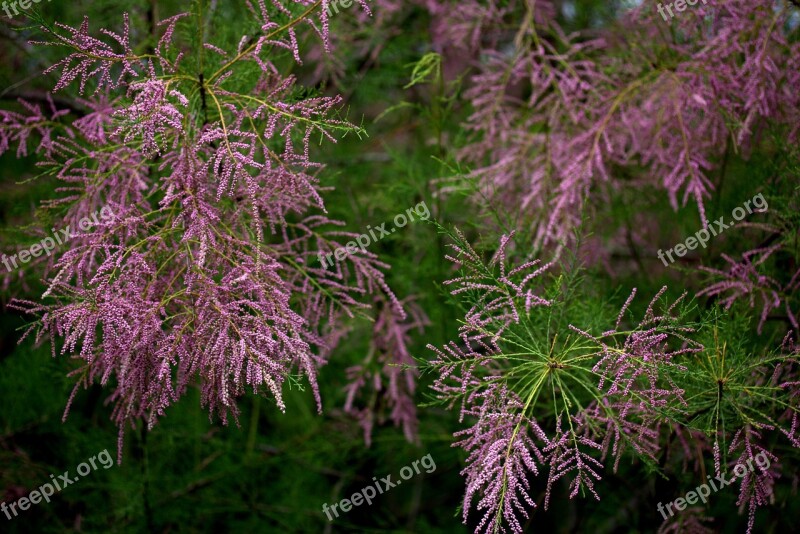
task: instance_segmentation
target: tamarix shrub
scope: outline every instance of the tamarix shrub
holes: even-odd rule
[[[604,472],[617,470],[625,457],[659,470],[664,467],[664,454],[669,451],[671,457],[687,455],[701,473],[709,461],[718,475],[763,453],[772,458],[773,466],[759,467],[739,480],[739,505],[749,509],[748,531],[752,531],[756,509],[769,503],[774,480],[781,475],[776,456],[766,448],[779,439],[784,447],[800,447],[797,404],[799,392],[797,351],[786,344],[776,352],[762,355],[747,353],[734,334],[746,330],[714,313],[697,322],[689,319],[695,308],[686,301],[686,293],[672,302],[665,300],[666,286],[650,298],[644,314],[636,316],[629,310],[638,295],[634,288],[620,309],[613,309],[583,284],[583,273],[575,264],[514,260],[525,252],[514,244],[512,235],[504,236],[488,262],[456,231],[448,258],[459,268],[458,275],[446,283],[466,310],[457,340],[440,347],[428,346],[437,355],[425,368],[437,375],[433,387],[441,404],[459,409],[460,419],[467,427],[455,433],[456,444],[466,452],[463,519],[466,524],[474,512],[475,532],[522,532],[531,510],[541,505],[546,510],[553,499],[577,496],[602,499]],[[569,485],[565,495],[557,483],[563,479]],[[678,435],[677,443],[664,439],[668,435]],[[688,446],[688,435],[696,445]]]
[[[756,151],[775,151],[768,132],[796,143],[799,123],[800,45],[797,39],[797,2],[786,0],[709,0],[692,7],[692,13],[664,22],[652,2],[630,2],[636,6],[620,10],[617,19],[599,29],[572,32],[565,30],[563,17],[558,17],[559,2],[522,0],[450,2],[443,0],[427,2],[428,9],[438,21],[434,41],[470,62],[463,74],[468,83],[464,95],[472,107],[464,127],[471,135],[459,151],[460,160],[471,169],[454,177],[449,189],[461,190],[460,182],[470,182],[477,198],[491,211],[501,205],[531,225],[536,247],[558,249],[572,240],[585,212],[596,213],[605,227],[609,224],[606,212],[614,192],[660,190],[675,211],[688,204],[694,205],[702,228],[710,224],[708,206],[719,186],[717,175],[725,172],[732,157],[747,159]]]
[[[77,92],[72,101],[79,114],[50,103],[50,110],[21,100],[21,111],[0,111],[0,153],[16,144],[18,156],[25,155],[33,138],[38,142],[36,150],[49,174],[66,183],[69,195],[47,204],[68,223],[105,205],[116,215],[80,237],[44,271],[48,288],[40,302],[16,301],[14,307],[37,315],[37,341],[48,333],[61,352],[83,361],[75,371],[75,391],[96,382],[112,389],[113,416],[120,428],[120,459],[125,424],[143,421],[150,427],[192,384],[200,387],[202,404],[225,421],[238,415],[237,398],[249,390],[270,395],[279,409],[285,410],[282,390],[287,381],[307,380],[321,411],[317,373],[343,332],[340,319],[364,313],[373,297],[386,301],[381,314],[398,329],[407,315],[385,281],[377,257],[352,257],[327,270],[313,262],[317,250],[342,246],[324,227],[335,222],[328,219],[317,174],[322,166],[312,160],[312,138],[336,142],[339,136],[364,131],[339,116],[341,97],[302,95],[294,77],[286,73],[286,61],[301,62],[296,29],[306,26],[327,44],[328,21],[323,2],[298,0],[268,7],[261,1],[248,4],[252,18],[244,23],[239,43],[196,42],[195,24],[206,25],[203,13],[181,13],[158,22],[155,46],[138,45],[127,13],[119,32],[103,29],[93,32],[87,18],[77,27],[40,21],[46,40],[34,44],[62,49],[65,57],[46,70],[58,75],[53,92]],[[414,420],[414,402],[405,402],[403,419]]]

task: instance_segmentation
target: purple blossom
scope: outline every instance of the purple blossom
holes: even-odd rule
[[[248,392],[268,395],[283,412],[283,385],[307,381],[320,411],[322,406],[316,374],[347,330],[343,319],[365,313],[374,298],[384,303],[376,329],[376,343],[392,419],[403,427],[410,440],[415,436],[414,372],[392,366],[413,364],[408,349],[408,330],[424,325],[424,315],[415,310],[407,323],[405,310],[384,279],[385,265],[372,253],[342,261],[331,271],[314,265],[318,250],[342,245],[327,227],[344,224],[328,219],[317,174],[322,166],[310,158],[312,134],[334,142],[339,134],[362,130],[338,117],[341,97],[297,98],[295,77],[283,74],[267,58],[275,47],[291,49],[299,62],[295,25],[311,25],[327,40],[327,25],[318,29],[307,13],[287,26],[270,18],[292,15],[281,3],[272,2],[278,13],[260,1],[253,10],[263,24],[261,36],[243,39],[234,53],[207,42],[217,59],[216,73],[194,80],[177,72],[184,50],[174,42],[182,13],[157,24],[162,32],[154,55],[134,55],[126,14],[122,34],[101,30],[114,44],[90,36],[87,18],[78,29],[58,24],[70,37],[46,29],[52,45],[69,48],[70,55],[47,70],[61,70],[55,91],[79,79],[79,93],[95,82],[95,93],[77,102],[92,111],[70,119],[49,100],[52,113],[46,117],[38,106],[22,102],[30,115],[1,112],[0,152],[17,142],[19,155],[24,155],[32,133],[42,139],[43,166],[63,183],[58,198],[45,203],[43,208],[60,210],[59,227],[74,227],[88,214],[107,206],[115,216],[74,237],[68,250],[35,266],[48,286],[40,302],[16,301],[11,306],[39,317],[26,334],[51,339],[54,352],[80,360],[65,417],[78,390],[97,382],[110,389],[109,401],[120,433],[119,460],[126,426],[145,422],[150,429],[191,386],[199,386],[202,406],[225,423],[239,416],[237,399]],[[255,62],[263,72],[248,91],[234,92],[225,85],[242,62]],[[300,6],[317,7],[312,0],[296,0]],[[63,132],[51,126],[63,122]]]
[[[467,487],[463,505],[465,522],[473,506],[483,515],[476,530],[523,532],[519,517],[528,517],[528,509],[537,506],[528,481],[545,469],[548,473],[543,507],[548,508],[557,481],[569,480],[569,498],[589,495],[599,500],[598,486],[609,454],[614,457],[615,471],[624,452],[654,463],[659,449],[660,419],[679,414],[686,403],[683,390],[672,380],[671,371],[687,371],[680,359],[702,351],[702,346],[688,337],[694,330],[681,324],[679,310],[683,297],[658,312],[656,305],[667,288],[655,295],[638,325],[622,329],[635,289],[620,310],[607,318],[614,328],[595,335],[560,318],[568,307],[559,281],[555,297],[543,298],[542,273],[553,265],[541,266],[538,261],[519,260],[510,236],[503,236],[492,258],[486,263],[458,231],[448,259],[462,268],[457,276],[446,282],[452,293],[470,302],[457,343],[452,341],[441,347],[428,346],[437,356],[428,364],[438,373],[432,386],[441,402],[451,408],[460,403],[460,420],[476,419],[472,426],[455,434],[458,445],[469,453],[464,471]],[[540,336],[550,336],[543,348]],[[578,400],[589,393],[590,402]]]
[[[761,302],[761,311],[757,330],[760,334],[764,324],[771,310],[779,308],[782,303],[792,326],[796,330],[800,329],[795,313],[791,309],[786,295],[789,295],[800,287],[800,269],[794,274],[789,282],[785,285],[772,278],[761,273],[758,267],[784,246],[780,243],[773,246],[751,250],[742,254],[742,261],[737,261],[725,254],[721,255],[729,266],[726,271],[705,267],[700,268],[704,271],[710,273],[721,279],[698,292],[698,296],[726,296],[720,300],[726,309],[730,309],[733,304],[741,298],[745,298],[751,308],[755,306],[757,297]]]
[[[395,307],[385,302],[375,303],[379,314],[373,328],[373,340],[370,350],[363,363],[347,368],[347,375],[350,382],[345,389],[347,393],[344,411],[356,417],[362,427],[367,446],[371,445],[373,429],[376,419],[380,422],[386,418],[383,406],[390,410],[389,417],[396,426],[401,426],[408,442],[417,443],[417,417],[414,395],[418,373],[415,362],[409,350],[410,332],[416,330],[421,333],[428,324],[428,319],[417,305],[407,300],[403,305],[410,315],[397,317]],[[356,398],[361,398],[364,405],[357,407]]]
[[[466,467],[461,473],[466,479],[466,490],[463,507],[463,519],[465,524],[474,498],[479,498],[475,509],[483,515],[476,528],[476,532],[505,532],[502,520],[506,521],[514,533],[523,532],[522,526],[517,518],[517,513],[528,518],[527,507],[537,506],[530,495],[529,474],[538,475],[537,461],[540,466],[545,463],[545,456],[534,440],[545,438],[544,434],[535,421],[519,412],[524,406],[520,399],[502,387],[491,386],[477,396],[480,400],[468,414],[478,419],[472,427],[455,433],[456,437],[461,439],[452,445],[464,448],[469,454]]]
[[[477,49],[466,95],[474,110],[464,126],[475,135],[461,151],[462,160],[474,168],[467,178],[475,182],[476,200],[486,198],[492,210],[498,203],[517,213],[530,214],[527,220],[535,232],[535,245],[559,247],[570,242],[584,212],[600,212],[615,190],[658,187],[664,190],[674,210],[690,202],[696,205],[701,223],[708,224],[705,204],[716,186],[710,178],[725,154],[727,138],[734,140],[732,150],[746,154],[761,141],[768,121],[771,128],[796,138],[799,95],[789,88],[796,86],[800,44],[790,39],[783,23],[790,14],[767,0],[712,0],[696,9],[697,16],[672,21],[681,37],[672,40],[656,10],[644,4],[627,12],[620,22],[624,31],[566,35],[554,20],[536,12],[540,25],[530,24],[518,3],[509,3],[508,9],[522,23],[516,32],[504,32],[508,13],[497,7],[479,7],[477,2],[466,2],[453,17],[465,17],[465,24],[453,26],[465,48]],[[614,175],[614,167],[644,167],[649,180],[624,181]],[[444,191],[462,187],[444,180]],[[709,24],[696,24],[705,17]],[[664,64],[663,57],[676,58]]]

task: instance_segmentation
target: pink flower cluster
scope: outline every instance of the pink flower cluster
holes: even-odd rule
[[[475,182],[476,200],[488,199],[487,208],[497,209],[498,203],[515,213],[521,212],[535,232],[535,245],[559,247],[571,241],[584,213],[601,213],[615,191],[657,188],[664,191],[674,209],[693,201],[704,228],[708,223],[705,203],[717,186],[713,180],[727,153],[745,156],[773,130],[791,141],[797,141],[800,103],[800,43],[788,37],[791,4],[769,0],[710,0],[694,7],[694,16],[674,20],[670,31],[649,4],[632,9],[608,32],[566,34],[556,22],[552,2],[461,2],[457,10],[429,8],[439,22],[432,37],[444,51],[458,49],[460,57],[473,58],[466,94],[473,111],[464,126],[475,135],[461,153],[461,160],[473,168],[467,178]],[[629,178],[617,170],[629,168],[643,178]],[[462,188],[462,176],[444,190]],[[509,31],[509,23],[518,25],[517,31]]]
[[[317,372],[347,328],[342,320],[370,309],[365,297],[382,302],[375,334],[376,357],[386,368],[362,375],[379,390],[382,376],[387,377],[386,394],[394,419],[412,440],[415,433],[414,374],[388,365],[413,363],[406,348],[406,329],[424,324],[420,313],[406,326],[406,312],[383,278],[384,265],[373,255],[350,258],[327,270],[313,264],[317,250],[339,248],[338,233],[324,227],[343,223],[327,219],[317,173],[322,166],[310,159],[311,135],[335,142],[338,134],[361,130],[338,116],[341,97],[314,96],[297,99],[295,77],[283,75],[271,59],[273,49],[289,49],[297,62],[301,62],[296,28],[305,25],[328,43],[327,15],[310,16],[320,2],[293,0],[291,10],[283,2],[259,0],[249,7],[261,26],[260,34],[243,38],[233,51],[204,42],[205,72],[193,78],[183,68],[194,50],[178,38],[185,12],[160,22],[161,36],[152,54],[136,53],[127,14],[120,34],[102,28],[100,38],[90,35],[88,18],[77,29],[63,24],[43,29],[49,40],[40,44],[68,49],[68,55],[47,70],[61,75],[53,91],[65,91],[76,82],[78,93],[90,95],[74,99],[74,111],[57,109],[50,98],[50,114],[23,100],[24,113],[0,111],[0,154],[16,143],[18,156],[25,156],[30,138],[36,135],[45,168],[64,183],[61,197],[43,207],[61,210],[66,225],[105,205],[117,216],[74,240],[72,248],[46,266],[48,288],[41,302],[15,301],[14,307],[40,317],[31,328],[40,340],[48,334],[60,353],[78,359],[71,402],[79,388],[98,382],[109,389],[120,434],[120,460],[125,425],[144,421],[150,428],[190,386],[200,387],[202,404],[225,421],[240,414],[236,399],[248,391],[270,394],[279,409],[284,410],[283,385],[298,374],[306,379],[321,411]],[[245,63],[260,72],[250,87],[242,88],[232,81]]]
[[[509,259],[516,254],[510,236],[504,236],[491,260],[486,263],[458,232],[449,259],[461,268],[459,276],[449,281],[453,293],[471,304],[463,320],[459,340],[440,347],[428,346],[437,355],[429,365],[437,374],[433,387],[440,401],[450,407],[460,404],[460,420],[470,420],[468,428],[455,432],[456,445],[467,452],[463,519],[466,524],[473,510],[479,514],[475,532],[526,531],[520,518],[529,518],[529,510],[540,504],[536,480],[544,476],[543,506],[547,510],[559,480],[568,481],[569,498],[589,495],[600,501],[599,486],[610,455],[615,473],[624,454],[653,466],[676,452],[664,436],[674,434],[685,463],[694,458],[696,471],[713,452],[718,477],[732,467],[766,455],[771,463],[749,472],[739,479],[739,506],[749,509],[748,532],[752,531],[756,509],[769,503],[775,479],[781,476],[779,457],[766,449],[766,431],[781,435],[798,448],[799,411],[798,352],[788,335],[780,352],[752,361],[752,354],[725,357],[726,346],[705,346],[696,339],[701,333],[682,319],[685,294],[668,306],[661,306],[666,286],[654,296],[640,321],[629,327],[626,317],[637,292],[634,288],[610,329],[601,325],[607,318],[592,314],[591,327],[576,327],[573,317],[584,306],[567,269],[547,284],[541,275],[553,266],[538,267],[538,261],[523,261],[519,267],[511,267]],[[772,403],[771,394],[779,395],[783,413],[774,418],[752,403]],[[741,419],[727,415],[728,432],[719,423],[720,412],[730,404],[746,412]],[[697,418],[716,405],[712,428],[697,432]],[[690,406],[709,406],[690,416]],[[720,443],[724,444],[728,457],[723,462]],[[674,521],[671,516],[662,527],[667,531]],[[742,373],[742,361],[750,371]]]

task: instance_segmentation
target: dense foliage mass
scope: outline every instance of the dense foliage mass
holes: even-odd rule
[[[260,0],[244,2],[128,0],[86,7],[44,4],[2,19],[0,71],[0,159],[3,163],[2,297],[0,475],[8,503],[19,501],[47,479],[116,441],[117,468],[99,472],[21,517],[8,516],[10,530],[176,530],[493,532],[562,531],[756,532],[792,528],[800,455],[800,219],[800,6],[789,0],[710,0],[668,3],[577,0]],[[400,488],[333,520],[327,508],[427,453],[437,464]]]

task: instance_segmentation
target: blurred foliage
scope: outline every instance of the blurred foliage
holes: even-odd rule
[[[249,398],[238,424],[225,427],[209,419],[195,390],[172,407],[152,432],[128,432],[121,465],[97,471],[10,521],[0,514],[1,532],[468,532],[460,518],[462,453],[450,447],[457,415],[434,407],[420,410],[420,446],[407,444],[400,428],[377,427],[371,447],[366,449],[360,428],[342,412],[346,368],[363,360],[372,325],[359,319],[320,374],[324,413],[319,417],[309,395],[297,392],[288,395],[285,416],[263,399]],[[319,175],[324,185],[335,187],[325,198],[331,217],[347,221],[347,230],[363,231],[424,200],[439,223],[462,229],[470,240],[492,242],[497,236],[485,234],[486,222],[473,217],[465,195],[438,196],[431,179],[466,174],[454,161],[446,146],[458,146],[464,133],[459,126],[467,112],[451,98],[460,91],[462,79],[443,80],[430,43],[429,22],[421,10],[410,9],[397,23],[396,31],[362,36],[377,53],[368,60],[352,52],[346,41],[336,53],[344,74],[340,79],[315,80],[312,65],[297,69],[298,78],[314,80],[312,90],[346,95],[350,119],[366,127],[369,138],[346,137],[335,146],[319,146],[315,157],[328,165]],[[36,300],[43,287],[33,278],[0,292],[3,309],[0,327],[0,488],[5,488],[4,502],[13,501],[106,448],[115,457],[118,436],[100,385],[77,393],[69,418],[61,421],[72,388],[70,360],[52,357],[48,343],[36,348],[30,339],[16,346],[23,318],[4,309],[11,295]],[[540,532],[652,532],[662,523],[654,505],[697,485],[693,478],[665,480],[623,463],[618,474],[605,472],[603,501],[555,499],[548,513],[532,513]],[[423,335],[414,334],[413,355],[428,359],[426,344],[442,345],[456,333],[458,312],[440,284],[453,274],[444,257],[446,240],[432,224],[417,222],[370,247],[393,265],[387,279],[399,296],[413,295],[432,321]],[[38,75],[60,51],[31,47],[26,41],[37,33],[22,16],[0,22],[0,105],[13,106],[17,95],[41,95],[56,79]],[[44,19],[76,25],[87,15],[93,28],[119,28],[122,12],[130,11],[136,36],[131,40],[146,48],[153,45],[151,22],[187,9],[186,1],[168,0],[41,2],[38,7]],[[35,156],[17,160],[11,152],[0,157],[0,244],[26,243],[25,226],[35,222],[37,203],[54,195],[50,179],[27,181],[38,174]],[[780,176],[799,177],[796,153],[782,159],[757,155],[746,165],[732,156],[713,214],[725,214],[751,196],[749,183],[768,183],[772,189],[770,204],[797,227],[798,213]],[[618,308],[634,285],[643,294],[654,294],[666,281],[653,273],[657,258],[640,258],[633,247],[615,252],[628,268],[611,274],[600,265],[586,271],[597,304],[612,302]],[[637,213],[671,224],[660,233],[666,249],[699,229],[690,207],[674,213],[662,194],[627,193],[614,197],[614,218],[633,230]],[[435,460],[436,471],[421,475],[328,523],[321,507],[348,496],[427,454]],[[192,9],[214,10],[214,23],[201,31],[213,33],[216,43],[236,44],[242,35],[256,30],[241,1],[194,0]],[[614,3],[597,0],[561,2],[561,16],[567,30],[610,24],[615,15]],[[735,490],[713,494],[709,515],[730,519],[724,532],[738,532],[746,519],[736,514]],[[800,511],[795,503],[791,508],[758,515],[758,532],[792,529],[791,520]],[[773,324],[761,335],[741,340],[741,351],[778,342],[783,324]],[[737,248],[737,234],[718,237],[704,253],[704,260]],[[612,228],[606,221],[586,221],[586,235],[604,244]],[[689,273],[671,269],[670,300],[681,294]],[[352,32],[351,9],[332,20],[332,31]],[[429,375],[420,378],[418,401],[428,396]],[[497,213],[489,215],[504,224],[513,222],[513,214]],[[181,29],[189,39],[194,28],[187,22]],[[736,307],[734,314],[749,315],[749,309]],[[633,305],[646,306],[647,298]]]

